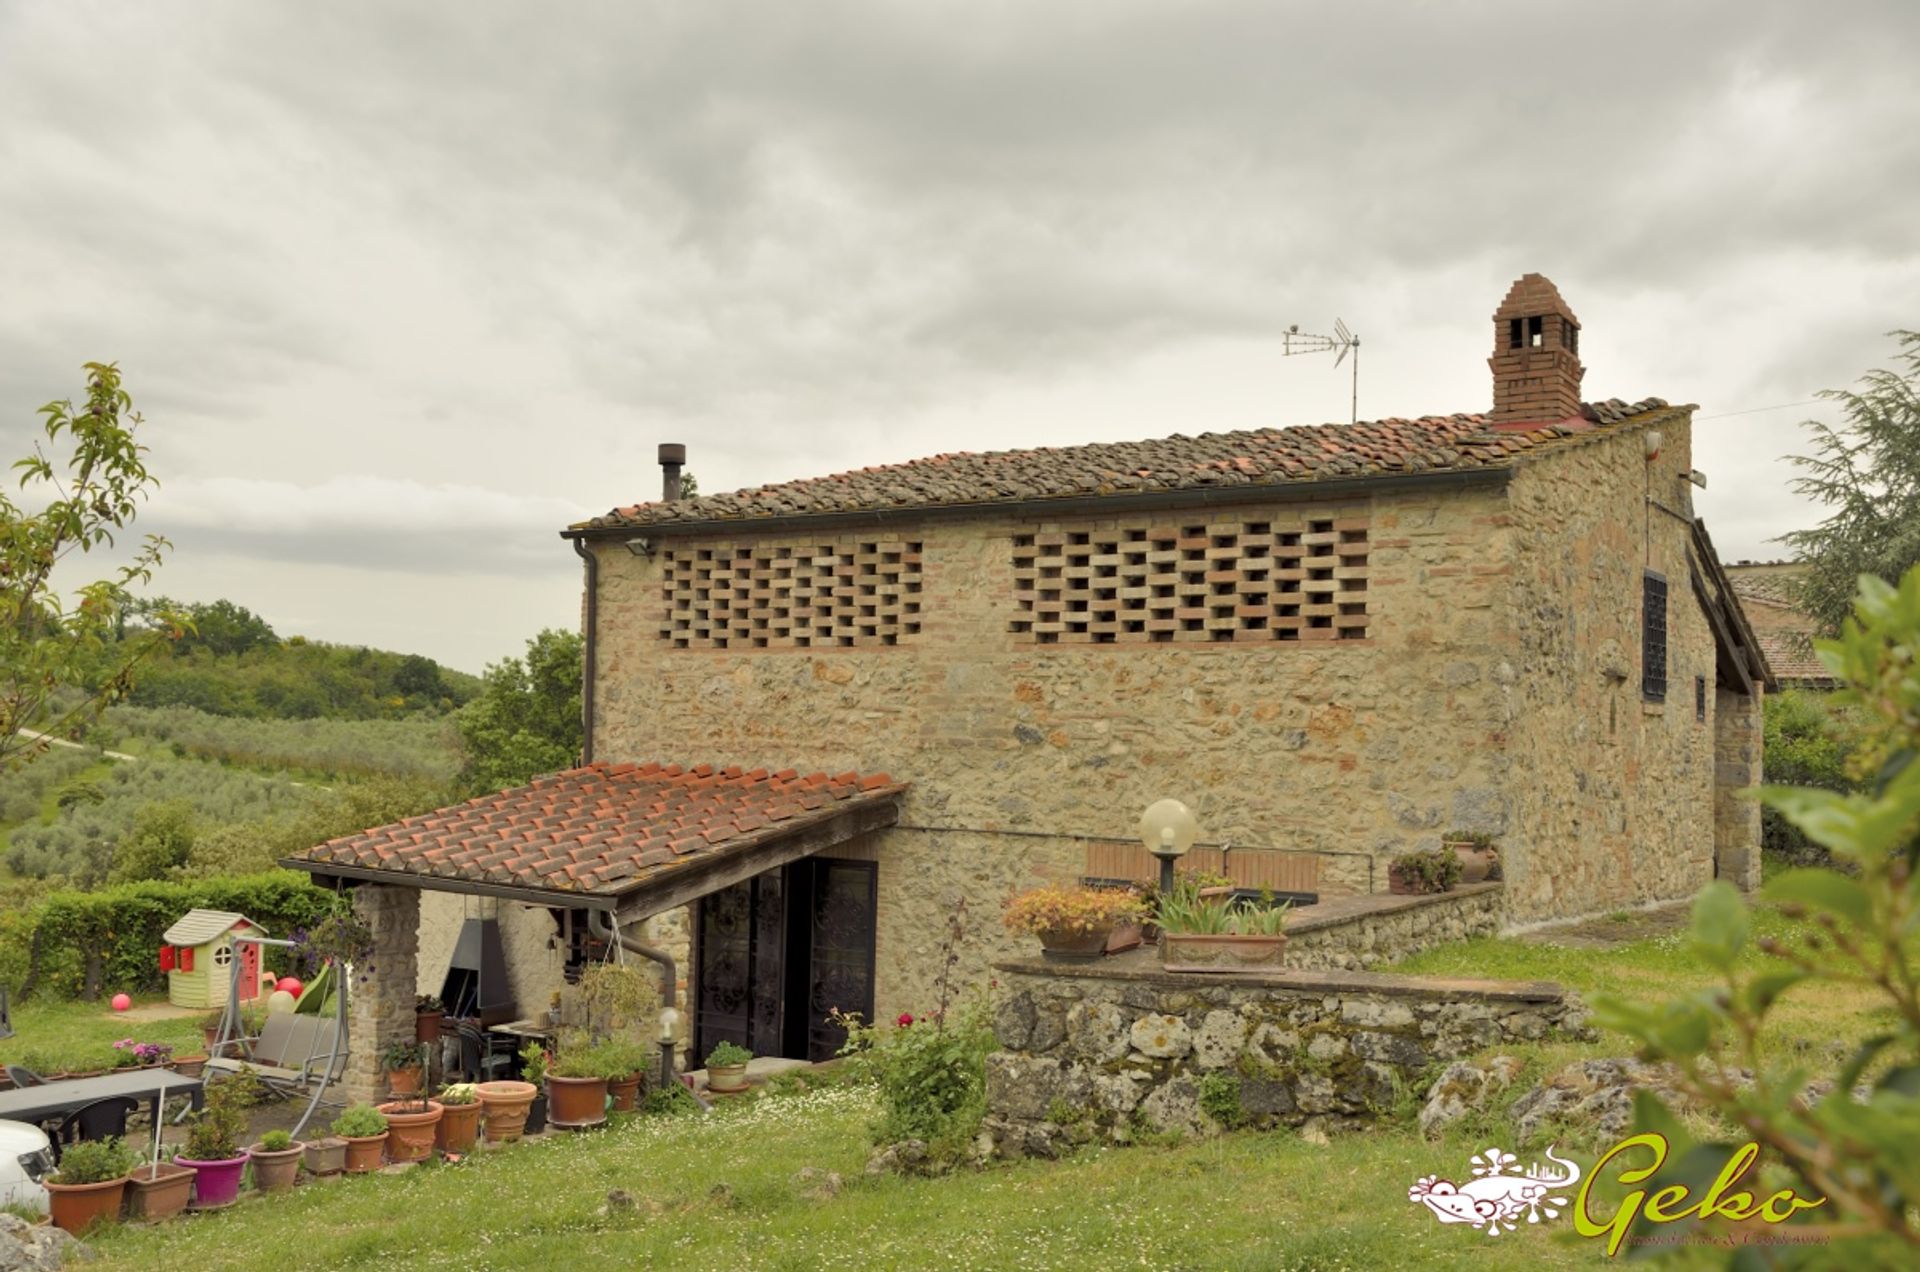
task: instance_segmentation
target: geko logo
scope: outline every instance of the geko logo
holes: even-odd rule
[[[1569,1204],[1569,1198],[1558,1193],[1575,1185],[1581,1178],[1580,1166],[1556,1155],[1551,1144],[1544,1154],[1558,1169],[1532,1164],[1522,1171],[1512,1171],[1518,1157],[1492,1146],[1469,1160],[1473,1178],[1461,1186],[1437,1176],[1422,1177],[1409,1191],[1409,1200],[1426,1205],[1443,1224],[1467,1224],[1492,1236],[1514,1231],[1523,1215],[1529,1224],[1557,1217]]]
[[[1423,1177],[1409,1191],[1409,1200],[1427,1206],[1442,1224],[1465,1224],[1494,1236],[1515,1230],[1523,1216],[1530,1225],[1556,1218],[1572,1205],[1576,1230],[1584,1237],[1605,1238],[1608,1255],[1617,1254],[1637,1217],[1658,1225],[1688,1219],[1723,1219],[1742,1224],[1757,1219],[1768,1226],[1783,1223],[1799,1212],[1825,1205],[1825,1197],[1800,1197],[1790,1187],[1763,1197],[1739,1186],[1757,1164],[1759,1147],[1750,1142],[1729,1155],[1707,1191],[1696,1198],[1684,1184],[1669,1184],[1650,1193],[1644,1188],[1631,1189],[1612,1218],[1596,1218],[1590,1211],[1590,1192],[1602,1167],[1636,1149],[1650,1150],[1651,1161],[1619,1171],[1622,1184],[1644,1184],[1655,1176],[1669,1157],[1669,1144],[1663,1135],[1651,1131],[1624,1139],[1605,1152],[1572,1198],[1567,1195],[1583,1178],[1580,1166],[1546,1149],[1547,1167],[1536,1163],[1516,1171],[1516,1156],[1493,1146],[1469,1159],[1473,1178],[1461,1185],[1436,1176]]]

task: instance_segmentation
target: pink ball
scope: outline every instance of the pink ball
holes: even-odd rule
[[[285,991],[297,999],[303,991],[303,984],[300,979],[290,976],[280,978],[274,987],[278,991]]]
[[[112,1009],[116,1012],[124,1012],[131,1008],[132,1002],[130,996],[124,993],[120,993],[113,996],[111,1003]]]

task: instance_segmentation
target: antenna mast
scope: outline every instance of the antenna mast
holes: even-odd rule
[[[1297,323],[1292,325],[1283,333],[1283,356],[1289,356],[1336,351],[1335,366],[1340,365],[1350,351],[1353,356],[1350,407],[1350,422],[1357,423],[1357,390],[1360,338],[1346,327],[1343,320],[1336,318],[1333,335],[1321,335],[1301,332]]]

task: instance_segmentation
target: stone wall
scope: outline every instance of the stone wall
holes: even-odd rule
[[[1512,612],[1517,638],[1509,656],[1520,673],[1508,691],[1515,719],[1511,822],[1499,828],[1510,912],[1532,922],[1687,896],[1714,877],[1717,670],[1712,633],[1689,581],[1690,523],[1690,411],[1682,408],[1573,447],[1551,460],[1521,466],[1510,487],[1518,535]],[[1667,693],[1661,703],[1642,700],[1642,578],[1650,568],[1667,581]],[[1695,676],[1707,678],[1707,718],[1695,715]],[[1664,435],[1659,458],[1647,460],[1643,440],[1649,428]]]
[[[420,891],[413,888],[361,883],[352,892],[354,913],[372,932],[373,946],[348,994],[349,1049],[343,1084],[348,1102],[371,1102],[385,1098],[386,1080],[378,1057],[390,1044],[414,1039]]]
[[[1760,887],[1762,810],[1758,800],[1745,792],[1761,784],[1764,745],[1763,716],[1763,691],[1748,696],[1724,689],[1717,691],[1715,714],[1715,874],[1747,892]]]
[[[1504,921],[1502,884],[1496,882],[1460,886],[1448,893],[1416,896],[1378,895],[1329,899],[1318,905],[1295,910],[1288,914],[1286,961],[1289,968],[1307,970],[1360,970],[1395,961],[1448,942],[1498,934]]]
[[[497,921],[510,985],[521,1017],[538,1017],[546,1008],[551,992],[562,987],[565,953],[556,937],[557,929],[550,909],[451,893],[427,891],[421,894],[417,960],[417,993],[437,995],[444,984],[453,949],[465,918],[492,918]]]
[[[1129,1142],[1144,1133],[1199,1135],[1224,1125],[1266,1126],[1363,1122],[1395,1102],[1397,1091],[1431,1065],[1501,1044],[1586,1034],[1584,1008],[1576,997],[1551,983],[1453,980],[1365,973],[1289,971],[1268,976],[1165,973],[1152,955],[1136,954],[1082,966],[1025,961],[997,965],[1004,994],[995,1019],[1001,1050],[987,1059],[988,1112],[983,1129],[998,1156],[1047,1156],[1086,1141]]]

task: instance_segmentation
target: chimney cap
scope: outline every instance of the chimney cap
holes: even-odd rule
[[[661,443],[658,447],[658,462],[663,465],[672,464],[684,464],[686,460],[686,445],[677,443]]]
[[[1576,328],[1581,324],[1552,281],[1538,273],[1527,273],[1514,282],[1493,317],[1496,322],[1513,317],[1529,317],[1554,313],[1563,317]]]

